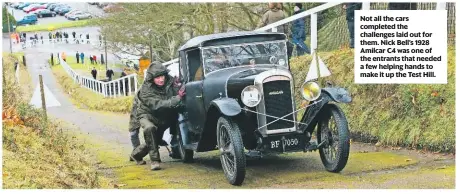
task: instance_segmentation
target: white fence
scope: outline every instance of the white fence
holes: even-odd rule
[[[129,96],[134,94],[137,90],[137,85],[138,83],[137,78],[137,74],[131,74],[127,76],[114,80],[106,82],[95,79],[91,77],[85,76],[79,74],[74,70],[64,61],[60,58],[60,63],[64,69],[73,80],[81,86],[91,90],[96,93],[103,95],[105,97],[112,97],[112,98],[124,96]]]

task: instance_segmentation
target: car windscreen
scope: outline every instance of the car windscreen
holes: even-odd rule
[[[274,64],[278,65],[287,66],[287,54],[286,45],[285,41],[273,41],[271,42],[265,42],[231,45],[220,46],[216,47],[206,47],[202,48],[203,62],[205,70],[205,74],[221,69],[232,67],[240,66],[253,65],[261,65]]]

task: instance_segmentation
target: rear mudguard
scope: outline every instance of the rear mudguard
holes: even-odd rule
[[[328,88],[323,88],[320,97],[315,101],[310,102],[311,106],[307,108],[300,122],[306,124],[302,124],[301,123],[300,128],[302,132],[308,131],[308,132],[312,133],[316,124],[317,123],[319,114],[322,108],[331,101],[333,101],[339,103],[350,103],[352,100],[352,98],[348,91],[343,88],[333,87],[326,87]],[[312,104],[316,102],[318,102],[316,104]],[[321,101],[319,102],[316,101]]]

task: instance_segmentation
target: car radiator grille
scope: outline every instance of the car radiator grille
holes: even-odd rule
[[[277,81],[273,81],[269,82],[263,84],[264,96],[265,108],[266,114],[277,117],[282,117],[288,114],[293,112],[292,102],[291,95],[290,81],[281,80]],[[294,127],[294,123],[287,121],[279,120],[267,126],[267,129],[270,130],[290,128]],[[270,117],[266,117],[267,124],[277,119]],[[293,120],[293,115],[289,115],[283,119]]]

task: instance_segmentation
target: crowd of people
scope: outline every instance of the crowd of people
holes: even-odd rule
[[[77,34],[74,30],[70,33],[69,33],[65,31],[59,31],[51,32],[51,31],[47,33],[38,33],[36,32],[28,37],[31,42],[31,45],[34,46],[38,44],[45,44],[45,41],[48,41],[49,43],[64,42],[68,44],[69,43],[82,44],[91,44],[90,35],[89,33],[83,34],[84,33]],[[13,43],[16,44],[22,43],[23,48],[25,48],[25,44],[27,40],[27,33],[23,32],[21,33],[17,33],[17,32],[11,34],[11,38]],[[98,35],[98,42],[100,46],[102,43],[102,35]]]

